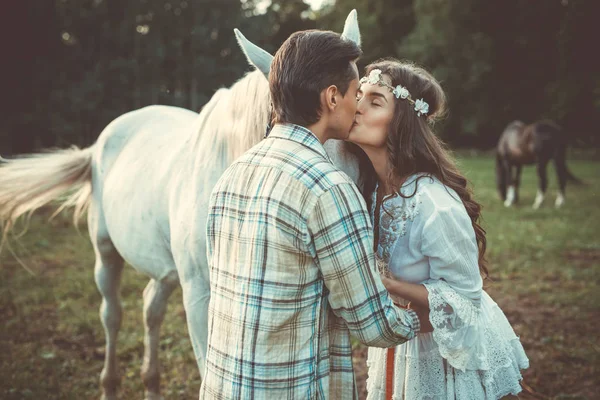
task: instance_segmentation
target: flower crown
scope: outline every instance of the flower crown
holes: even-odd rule
[[[370,73],[368,77],[364,77],[360,79],[360,84],[368,83],[373,85],[377,85],[387,87],[397,99],[400,98],[408,101],[412,104],[414,104],[414,109],[419,117],[422,115],[426,115],[429,111],[429,104],[422,99],[422,98],[415,101],[411,98],[410,94],[407,88],[400,85],[394,87],[385,82],[382,77],[382,71],[379,69],[373,69]]]

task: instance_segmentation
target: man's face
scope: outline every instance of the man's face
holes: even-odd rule
[[[359,86],[359,82],[358,78],[359,76],[357,67],[355,62],[352,62],[351,64],[355,74],[355,78],[351,81],[346,94],[342,97],[341,92],[339,95],[339,106],[337,107],[335,119],[336,125],[336,135],[335,139],[339,139],[343,140],[347,138],[349,134],[353,124],[357,107],[357,94]]]

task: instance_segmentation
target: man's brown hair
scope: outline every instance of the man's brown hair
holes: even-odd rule
[[[270,90],[273,104],[274,118],[274,123],[292,123],[303,126],[307,126],[316,123],[320,118],[320,92],[331,85],[335,85],[344,97],[351,81],[357,78],[357,74],[351,63],[363,54],[357,44],[350,40],[343,39],[339,34],[330,31],[308,30],[292,34],[282,45],[276,53],[272,62],[269,77]]]

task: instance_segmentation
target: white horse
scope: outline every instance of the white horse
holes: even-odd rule
[[[107,126],[93,145],[82,150],[74,148],[5,161],[0,168],[0,220],[7,230],[18,217],[24,214],[29,215],[42,206],[62,196],[69,195],[60,208],[74,206],[76,220],[87,211],[89,233],[96,257],[95,280],[102,297],[100,313],[106,336],[106,356],[100,379],[104,399],[115,399],[120,378],[117,368],[116,343],[121,322],[120,281],[124,260],[151,279],[143,293],[145,326],[144,357],[141,373],[144,382],[146,399],[161,399],[158,356],[159,330],[166,310],[167,298],[181,284],[189,332],[200,374],[204,370],[207,341],[207,317],[210,294],[205,244],[205,229],[209,196],[219,177],[231,162],[262,139],[269,119],[270,98],[267,79],[272,56],[246,40],[237,30],[238,41],[249,60],[258,69],[249,73],[228,89],[219,89],[199,114],[180,108],[164,106],[151,106],[122,115]],[[343,142],[329,141],[325,146],[333,160],[357,182],[359,178],[358,163],[352,154],[347,152]],[[355,10],[348,17],[342,35],[360,45],[360,34]]]

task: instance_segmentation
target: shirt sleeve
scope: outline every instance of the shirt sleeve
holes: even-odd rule
[[[421,241],[423,254],[428,258],[430,266],[430,279],[424,285],[428,291],[428,298],[430,310],[429,318],[434,329],[433,337],[437,344],[441,355],[455,368],[461,370],[482,368],[481,362],[486,358],[481,356],[485,351],[482,347],[485,341],[483,336],[485,328],[482,321],[480,305],[482,293],[482,280],[479,269],[478,258],[478,247],[471,221],[461,201],[457,199],[433,199],[429,196],[423,196],[423,202],[430,202],[430,210],[423,228]],[[438,192],[437,196],[451,195]]]
[[[414,311],[396,308],[376,271],[374,254],[372,250],[373,234],[371,225],[364,201],[358,191],[352,184],[337,184],[320,196],[307,221],[313,243],[315,261],[320,269],[329,293],[328,299],[334,313],[345,321],[352,334],[364,344],[377,347],[392,347],[413,338],[420,329],[418,317]]]

